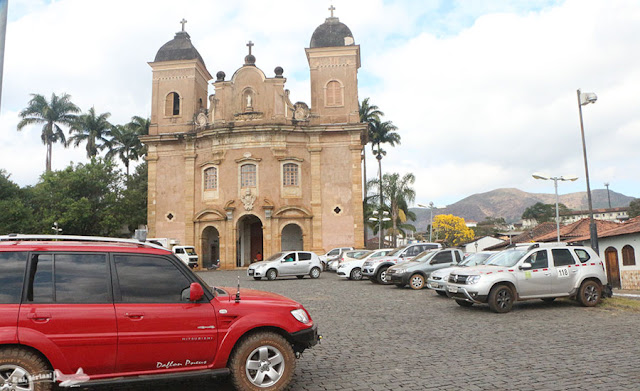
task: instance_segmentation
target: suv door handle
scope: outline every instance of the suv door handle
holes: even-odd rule
[[[34,321],[38,321],[42,322],[43,321],[47,321],[51,318],[51,314],[47,313],[42,313],[40,314],[32,312],[27,314],[27,318],[32,320]]]
[[[544,275],[549,276],[552,274],[549,272],[545,272]]]
[[[144,313],[125,313],[125,317],[127,317],[134,320],[139,320],[143,318],[144,317]]]

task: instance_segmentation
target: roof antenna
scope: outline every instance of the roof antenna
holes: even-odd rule
[[[239,303],[241,299],[240,296],[240,277],[238,276],[237,290],[235,298],[235,302],[238,303]]]

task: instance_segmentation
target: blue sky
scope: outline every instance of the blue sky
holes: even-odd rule
[[[583,107],[592,190],[609,181],[611,190],[640,197],[640,125],[635,87],[640,85],[640,53],[637,49],[637,38],[640,34],[640,2],[631,0],[503,1],[367,0],[292,0],[186,1],[9,0],[2,106],[0,113],[0,167],[12,174],[11,178],[22,186],[36,183],[44,168],[45,147],[41,144],[39,127],[16,132],[17,113],[26,106],[30,93],[49,94],[67,92],[84,112],[94,105],[97,112],[110,112],[114,123],[126,123],[132,115],[150,115],[151,69],[146,63],[153,60],[157,50],[179,30],[182,17],[188,20],[186,28],[212,75],[221,69],[229,76],[242,64],[248,39],[253,41],[258,66],[271,76],[276,66],[283,66],[292,101],[309,101],[309,72],[304,51],[314,30],[329,14],[328,8],[333,2],[336,16],[351,29],[362,56],[359,78],[359,99],[370,97],[399,128],[403,144],[387,150],[382,171],[416,174],[417,203],[449,204],[472,194],[500,188],[514,188],[537,193],[553,193],[553,183],[532,179],[532,172],[545,172],[553,176],[578,175],[579,181],[560,184],[560,194],[585,190],[576,89],[598,93],[598,103]],[[66,149],[56,145],[53,152],[54,170],[85,160],[83,147]],[[377,175],[375,164],[368,164],[368,177]],[[375,162],[368,148],[368,162]]]

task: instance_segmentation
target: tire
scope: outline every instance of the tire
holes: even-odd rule
[[[437,290],[436,293],[441,296],[447,297],[447,295],[445,291]],[[473,304],[472,302],[471,304]]]
[[[469,307],[473,306],[474,303],[463,300],[457,299],[455,300],[458,305],[462,307]]]
[[[390,267],[386,266],[380,268],[375,277],[378,283],[384,285],[388,285],[392,283],[386,279],[386,271]]]
[[[557,298],[553,297],[550,297],[552,298],[542,298],[541,300],[546,303],[551,303]]]
[[[18,348],[4,348],[0,350],[0,381],[3,385],[2,389],[8,385],[8,389],[15,389],[37,391],[49,391],[53,389],[53,383],[50,378],[40,381],[28,380],[38,375],[44,376],[47,375],[51,376],[52,372],[45,360],[40,356],[30,351]],[[17,379],[15,379],[17,373],[24,373]]]
[[[278,272],[274,269],[269,269],[266,274],[267,279],[270,281],[276,280]]]
[[[587,280],[582,283],[579,290],[578,296],[578,300],[580,304],[586,307],[593,307],[597,305],[601,299],[602,287],[596,282],[592,280]]]
[[[261,277],[253,277],[255,281],[256,280],[258,281],[261,280]]]
[[[361,280],[362,280],[363,276],[362,277],[362,272],[361,268],[354,268],[350,273],[349,279],[358,281]]]
[[[310,272],[309,274],[312,279],[316,279],[320,277],[321,271],[319,267],[313,267]]]
[[[420,274],[416,273],[410,277],[409,284],[410,288],[414,290],[420,290],[424,288],[425,284],[425,277]]]
[[[229,361],[229,368],[231,372],[231,379],[236,389],[253,391],[264,390],[280,390],[285,388],[291,380],[295,371],[296,359],[291,345],[281,335],[271,332],[259,332],[244,339],[237,345]]]
[[[493,287],[490,292],[488,299],[488,303],[490,308],[493,312],[500,313],[504,313],[509,312],[512,308],[514,300],[514,294],[512,290],[508,285],[500,284]]]
[[[303,279],[304,277],[304,275],[297,275],[296,277],[299,279]]]

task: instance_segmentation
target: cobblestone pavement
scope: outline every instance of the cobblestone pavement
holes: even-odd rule
[[[583,390],[587,389],[638,390],[640,386],[640,371],[637,365],[640,356],[639,313],[601,308],[585,308],[572,301],[561,300],[548,304],[538,300],[516,304],[512,312],[505,314],[494,314],[484,305],[462,308],[450,299],[441,297],[429,290],[416,291],[374,284],[368,281],[346,281],[327,271],[317,280],[280,279],[275,281],[255,281],[247,277],[244,271],[215,271],[200,273],[205,280],[215,286],[235,286],[239,274],[242,287],[275,292],[296,299],[307,308],[324,338],[321,344],[307,351],[299,361],[289,390],[535,390]],[[227,379],[208,381],[176,382],[127,388],[132,391],[165,389],[178,391],[193,390],[233,390]]]

